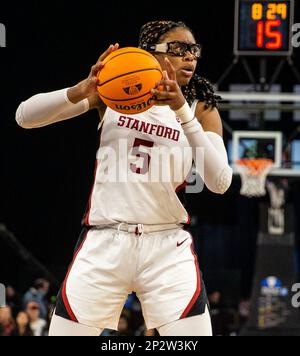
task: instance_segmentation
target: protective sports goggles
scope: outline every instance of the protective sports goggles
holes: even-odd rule
[[[188,51],[197,59],[201,58],[202,52],[202,46],[199,44],[189,44],[185,42],[177,41],[172,41],[174,42],[163,43],[151,45],[147,44],[142,44],[141,48],[150,52],[165,53],[171,54],[171,55],[184,57]]]

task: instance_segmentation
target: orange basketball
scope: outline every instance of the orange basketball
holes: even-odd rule
[[[141,113],[153,107],[151,89],[155,88],[157,82],[163,78],[161,66],[154,56],[147,52],[141,49],[132,47],[127,47],[116,51],[110,54],[104,61],[104,68],[98,74],[99,83],[98,88],[99,96],[106,105],[115,111],[125,114],[136,114]]]

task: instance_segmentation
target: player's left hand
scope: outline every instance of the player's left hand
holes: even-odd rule
[[[172,110],[174,111],[178,110],[185,104],[186,100],[182,93],[182,92],[177,82],[176,77],[176,72],[173,66],[169,60],[165,57],[166,68],[167,66],[167,71],[164,71],[164,75],[163,79],[157,83],[157,88],[152,90],[151,93],[155,96],[153,101],[154,105],[161,106],[169,105]]]

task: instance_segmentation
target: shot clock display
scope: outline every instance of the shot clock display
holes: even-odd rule
[[[294,0],[283,1],[243,0],[236,0],[235,29],[235,55],[255,55],[259,56],[272,55],[278,55],[287,56],[292,53],[292,33],[291,28],[293,24],[294,14]]]

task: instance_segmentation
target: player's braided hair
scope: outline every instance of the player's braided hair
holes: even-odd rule
[[[214,90],[210,82],[204,78],[196,74],[195,74],[187,86],[182,87],[182,91],[187,101],[191,105],[197,99],[206,104],[206,108],[216,107],[218,103],[221,99],[219,96],[215,95]],[[193,31],[183,22],[165,21],[153,21],[147,23],[143,25],[140,31],[139,42],[139,47],[142,48],[143,44],[156,44],[163,40],[163,36],[172,30],[178,28],[183,28],[189,30],[193,35]]]

